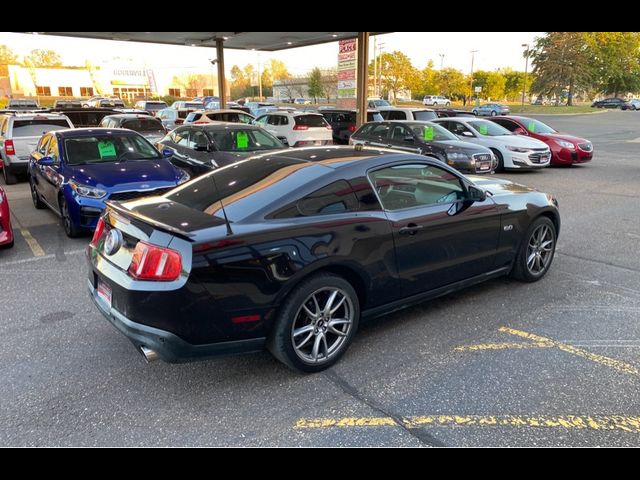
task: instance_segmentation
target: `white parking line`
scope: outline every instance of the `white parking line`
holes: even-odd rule
[[[56,258],[56,254],[46,254],[48,255],[39,256],[31,258],[23,259],[0,263],[3,267],[8,266],[17,265],[42,260]],[[80,254],[86,252],[82,248],[81,250],[77,250],[66,252],[64,252],[64,255],[75,255]]]

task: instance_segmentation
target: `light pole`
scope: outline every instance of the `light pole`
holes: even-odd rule
[[[525,54],[526,61],[525,64],[525,68],[524,79],[522,97],[522,108],[524,108],[525,97],[526,89],[527,78],[528,64],[528,60],[530,51],[529,49],[530,45],[528,44],[523,44],[520,46],[525,47],[526,47]]]
[[[443,67],[443,62],[445,54],[439,54],[441,60],[440,65],[440,71],[442,71]]]
[[[379,77],[375,83],[376,87],[374,90],[374,94],[377,98],[377,96],[381,96],[382,68],[382,59],[379,59],[378,62],[377,72],[377,76]],[[378,52],[374,59],[374,64],[376,59],[381,55],[385,45],[386,44],[383,42],[378,43],[378,44]],[[375,55],[375,49],[374,52]]]
[[[471,99],[473,96],[473,76],[474,60],[474,56],[478,51],[479,50],[474,50],[470,52],[472,56],[471,64],[470,83],[470,102],[471,104]]]

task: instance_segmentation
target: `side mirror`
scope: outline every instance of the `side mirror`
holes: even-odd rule
[[[207,144],[196,144],[194,148],[195,151],[209,151],[209,145]]]
[[[527,133],[523,128],[519,127],[513,131],[514,134],[519,135],[527,135]]]
[[[474,137],[473,133],[470,132],[465,130],[466,131],[462,131],[459,135],[467,137]]]
[[[39,166],[43,166],[44,167],[49,166],[53,166],[55,163],[51,156],[47,156],[43,157],[36,162]]]
[[[161,153],[163,158],[169,158],[173,156],[173,152],[171,149],[167,149],[165,148],[164,150],[163,148]]]
[[[482,202],[486,200],[487,196],[486,191],[480,188],[473,185],[470,185],[467,190],[467,194],[466,199],[475,202]]]
[[[404,141],[407,142],[413,142],[415,141],[413,137],[414,136],[408,135],[404,137]]]

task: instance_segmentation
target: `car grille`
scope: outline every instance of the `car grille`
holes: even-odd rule
[[[110,195],[109,200],[125,201],[151,196],[161,195],[175,187],[168,187],[159,189],[140,191],[134,191],[118,192]]]
[[[591,143],[581,143],[583,144],[578,144],[578,147],[582,150],[586,152],[588,152],[592,151],[593,147]]]
[[[540,150],[538,151],[534,150],[534,153],[530,154],[528,158],[533,163],[546,163],[548,162],[550,158],[550,154],[549,150],[544,149],[546,150]]]
[[[474,154],[473,157],[476,161],[482,162],[486,161],[490,161],[493,159],[492,158],[491,154]]]

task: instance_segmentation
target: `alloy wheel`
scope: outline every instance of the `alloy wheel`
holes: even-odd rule
[[[527,268],[530,273],[537,276],[543,273],[549,265],[554,251],[554,236],[550,226],[542,224],[538,226],[533,232],[529,239],[526,261]]]
[[[333,287],[325,287],[317,290],[307,297],[298,310],[292,325],[291,336],[292,345],[297,356],[306,363],[319,364],[327,362],[340,353],[348,337],[354,321],[354,307],[350,297],[344,290]]]

